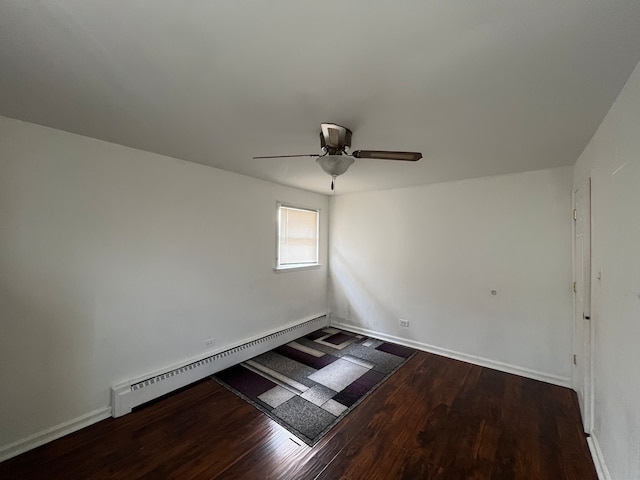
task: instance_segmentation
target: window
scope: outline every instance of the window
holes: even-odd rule
[[[288,269],[319,265],[319,210],[307,209],[278,204],[278,247],[276,269]]]

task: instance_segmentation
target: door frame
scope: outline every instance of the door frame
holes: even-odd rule
[[[587,253],[589,260],[588,270],[584,272],[583,290],[583,302],[585,306],[582,312],[577,312],[578,307],[576,298],[577,294],[573,294],[573,334],[572,351],[574,355],[584,356],[584,379],[579,379],[578,370],[572,362],[572,384],[576,392],[580,381],[584,382],[582,386],[584,411],[580,412],[585,433],[591,434],[594,426],[594,376],[593,368],[594,358],[594,316],[592,306],[593,282],[592,235],[593,227],[592,200],[592,179],[588,177],[572,190],[572,212],[576,210],[576,194],[580,189],[584,189],[588,211],[584,217],[589,221],[585,233],[588,237],[588,244]],[[576,247],[576,224],[575,217],[573,217],[572,228],[572,266],[573,282],[577,280]],[[583,331],[588,331],[589,344],[584,349],[584,338],[578,338],[578,322],[582,322]],[[586,320],[583,316],[586,310],[590,319]]]

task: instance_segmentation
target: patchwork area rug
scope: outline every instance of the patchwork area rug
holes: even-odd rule
[[[235,366],[218,373],[212,377],[233,392],[255,406],[307,444],[312,446],[366,397],[416,353],[414,349],[328,327],[317,331]]]

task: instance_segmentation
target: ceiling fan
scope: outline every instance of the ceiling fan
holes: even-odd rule
[[[306,157],[318,157],[316,161],[326,173],[332,177],[331,190],[335,191],[335,181],[336,177],[345,173],[350,166],[354,163],[354,159],[374,159],[408,161],[416,161],[422,158],[422,154],[418,152],[385,151],[371,150],[358,150],[348,153],[351,145],[352,133],[348,128],[333,123],[321,123],[320,139],[322,154],[281,155],[252,157],[256,159]]]

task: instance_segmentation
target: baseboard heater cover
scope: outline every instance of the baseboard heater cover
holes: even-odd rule
[[[203,358],[149,377],[122,383],[111,388],[112,417],[119,417],[131,412],[134,408],[232,366],[252,358],[328,325],[329,319],[324,315],[260,337]]]

